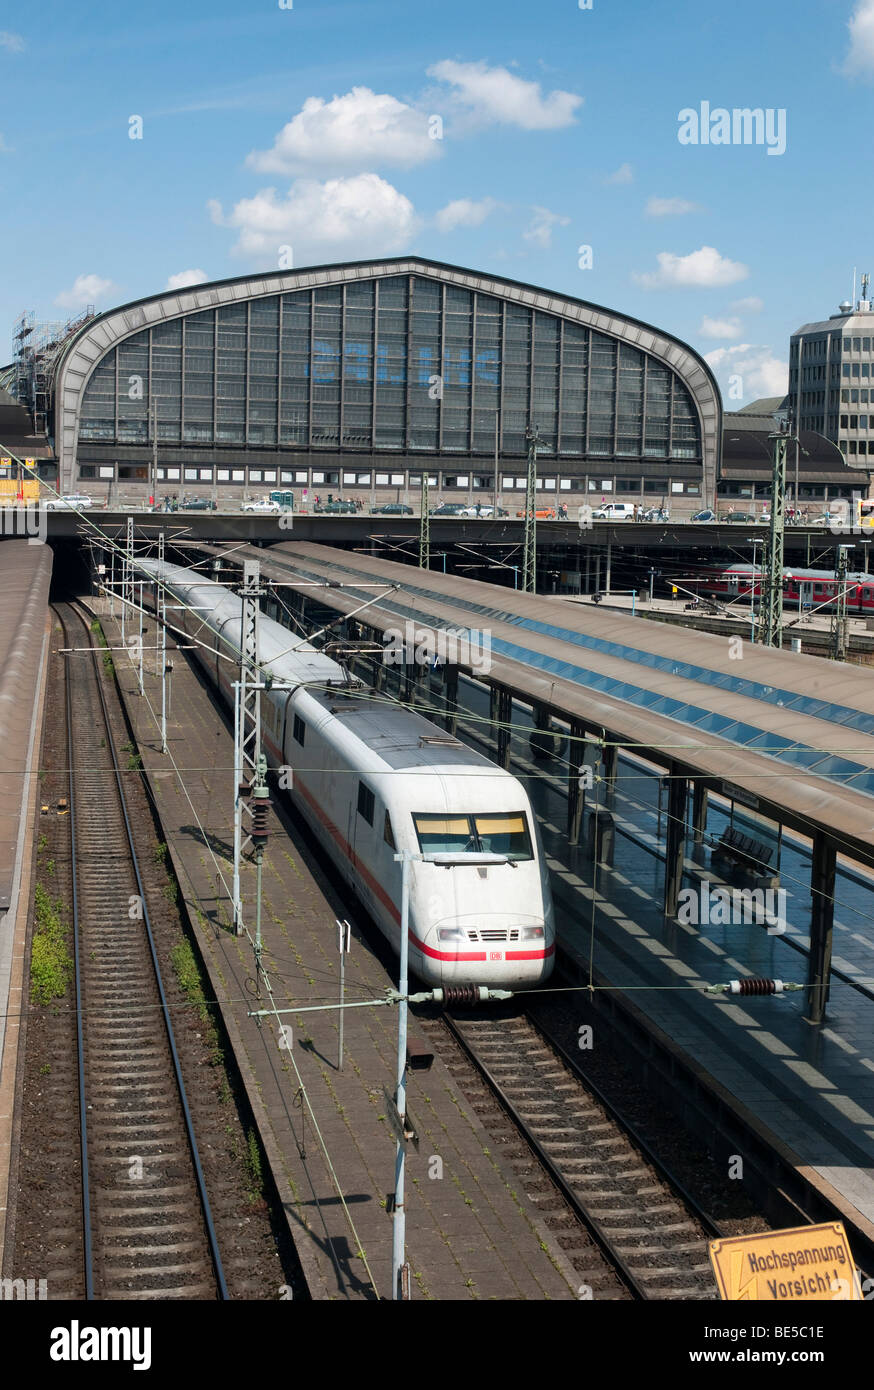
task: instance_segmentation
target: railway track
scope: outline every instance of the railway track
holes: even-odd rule
[[[166,1000],[99,665],[87,625],[72,606],[56,605],[68,649],[90,644],[91,650],[71,651],[67,658],[66,704],[72,868],[85,1294],[90,1299],[227,1298],[227,1290]]]
[[[638,1137],[630,1134],[601,1096],[590,1088],[565,1060],[559,1047],[548,1041],[523,1014],[491,1015],[444,1015],[442,1021],[508,1115],[556,1187],[591,1234],[631,1295],[638,1299],[715,1299],[716,1289],[707,1252],[707,1240],[720,1234],[719,1228],[670,1175]]]

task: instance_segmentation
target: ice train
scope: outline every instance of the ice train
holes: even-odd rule
[[[354,889],[396,952],[400,948],[401,864],[393,858],[398,849],[450,858],[450,865],[414,860],[410,866],[409,933],[411,970],[425,982],[443,987],[465,985],[517,988],[539,984],[551,974],[555,950],[554,917],[547,866],[536,820],[525,789],[516,778],[421,716],[377,694],[334,661],[262,613],[259,622],[260,663],[278,688],[262,692],[262,744],[270,765],[291,769],[289,796],[343,877]],[[230,704],[240,656],[241,600],[228,589],[185,568],[164,563],[162,572],[168,593],[181,607],[171,618],[196,644],[193,655]],[[502,855],[505,862],[482,864],[476,855]],[[142,568],[157,578],[158,562],[141,561]]]

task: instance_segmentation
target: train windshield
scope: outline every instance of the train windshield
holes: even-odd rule
[[[533,857],[525,811],[466,815],[417,814],[413,816],[421,851],[425,853],[489,853],[505,855],[511,860],[525,860]]]

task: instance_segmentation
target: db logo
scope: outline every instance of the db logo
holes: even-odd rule
[[[498,951],[490,951],[489,956],[490,960],[495,961],[500,961],[502,958],[502,952]]]

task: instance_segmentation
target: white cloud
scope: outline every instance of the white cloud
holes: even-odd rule
[[[429,138],[427,116],[388,94],[377,94],[362,85],[329,101],[316,97],[307,98],[300,112],[277,134],[271,150],[250,152],[246,163],[260,172],[288,174],[314,172],[355,172],[383,165],[413,166],[441,154],[440,141]]]
[[[722,319],[714,318],[704,315],[699,330],[700,335],[711,338],[738,338],[741,333],[741,324],[740,319],[735,317]]]
[[[7,31],[0,31],[0,46],[9,52],[14,53],[19,53],[25,50],[26,44],[23,37],[15,33]]]
[[[736,395],[726,398],[726,408],[737,410],[744,400],[753,400],[759,397],[784,395],[788,387],[788,362],[778,358],[770,347],[759,345],[743,344],[731,347],[717,349],[705,355],[705,359],[720,380],[720,384],[727,384],[728,376],[740,376],[742,395],[739,399]]]
[[[169,276],[165,288],[169,291],[176,290],[195,285],[205,282],[208,278],[205,272],[200,269],[189,269]]]
[[[705,246],[683,257],[669,252],[657,253],[659,268],[656,272],[633,273],[634,280],[644,288],[709,287],[722,287],[747,277],[749,273],[748,266],[723,258],[714,247]]]
[[[106,297],[111,290],[115,288],[111,280],[104,279],[95,274],[87,274],[76,277],[71,289],[60,292],[55,300],[57,306],[72,309],[82,308],[90,304],[95,304]]]
[[[490,214],[502,205],[489,196],[481,200],[459,199],[452,201],[436,213],[435,220],[438,229],[443,232],[449,232],[460,226],[473,227],[481,225]]]
[[[732,301],[731,308],[739,313],[758,313],[762,311],[764,307],[764,302],[759,296],[751,296]]]
[[[543,249],[548,249],[551,245],[552,231],[555,226],[564,226],[569,224],[570,218],[552,212],[544,207],[534,206],[531,210],[533,215],[529,226],[523,233],[523,239],[532,243]]]
[[[475,121],[513,125],[529,130],[558,129],[574,123],[576,110],[583,103],[583,97],[557,89],[543,96],[540,83],[523,79],[500,67],[490,68],[484,61],[463,63],[444,59],[428,69],[428,75],[453,86],[453,100],[464,107]]]
[[[655,218],[670,216],[680,216],[702,210],[698,204],[678,197],[670,198],[664,198],[653,196],[647,202],[645,211],[647,216]]]
[[[610,185],[623,185],[633,183],[634,173],[633,168],[630,163],[625,162],[621,165],[611,174],[604,179],[604,183]]]
[[[874,0],[858,0],[848,23],[850,38],[850,47],[843,65],[843,72],[849,76],[874,73]]]
[[[216,224],[240,230],[232,252],[266,267],[277,266],[280,246],[291,245],[294,266],[397,253],[407,247],[419,225],[412,203],[394,187],[374,173],[364,173],[348,178],[336,178],[323,183],[307,179],[297,179],[283,198],[272,187],[261,190],[251,198],[239,200],[226,217],[219,201],[211,200],[208,206]]]

